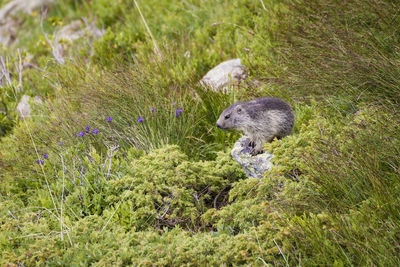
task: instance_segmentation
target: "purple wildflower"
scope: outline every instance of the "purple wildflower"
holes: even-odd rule
[[[98,135],[96,134],[100,131],[97,129],[95,129],[91,132],[96,135]]]
[[[44,160],[40,160],[40,164],[44,164]]]
[[[91,126],[86,126],[85,129],[86,129],[86,133],[89,133],[90,127]]]
[[[46,159],[48,158],[48,154],[46,153],[44,153],[43,158]]]
[[[77,135],[75,132],[73,135],[76,139]]]
[[[152,107],[151,112],[155,113],[153,112],[155,112],[155,107]]]
[[[35,160],[36,163],[40,164],[44,164],[44,160]]]
[[[143,117],[139,116],[137,120],[137,122],[141,123],[142,121],[143,123]]]
[[[84,130],[83,132],[82,130],[79,134],[80,137],[83,137],[85,134]]]
[[[178,108],[176,111],[176,112],[175,116],[178,117],[179,115],[183,110],[182,108]]]
[[[39,164],[40,162],[40,160],[35,160],[35,162]]]
[[[62,142],[58,142],[59,147],[60,146],[64,145],[64,143]]]
[[[107,122],[111,122],[112,121],[112,117],[108,117],[107,120]]]

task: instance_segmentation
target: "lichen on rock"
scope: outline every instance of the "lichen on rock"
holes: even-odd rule
[[[262,178],[265,172],[271,169],[272,165],[270,161],[273,155],[267,152],[253,156],[250,154],[251,150],[248,146],[250,139],[246,136],[241,137],[235,144],[231,152],[232,157],[241,165],[245,172],[247,177]]]

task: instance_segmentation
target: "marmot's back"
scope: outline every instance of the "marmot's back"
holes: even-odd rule
[[[278,98],[260,98],[247,102],[243,103],[246,111],[254,123],[263,123],[265,128],[266,127],[270,128],[269,131],[273,132],[277,135],[273,137],[282,138],[287,135],[289,135],[292,131],[294,123],[294,115],[292,110],[289,104]]]
[[[251,139],[254,145],[255,152],[258,153],[262,151],[262,144],[265,142],[270,142],[276,137],[279,139],[290,134],[292,131],[294,123],[294,114],[289,104],[278,98],[261,98],[246,102],[238,102],[232,105],[222,112],[217,122],[217,127],[224,129],[234,129],[242,131],[247,136]]]

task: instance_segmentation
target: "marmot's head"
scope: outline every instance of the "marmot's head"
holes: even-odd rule
[[[241,130],[247,125],[250,118],[246,111],[243,107],[242,102],[237,102],[226,109],[222,112],[216,124],[217,127],[224,130],[232,129]]]

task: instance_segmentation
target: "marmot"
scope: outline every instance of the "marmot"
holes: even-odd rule
[[[262,153],[262,146],[264,142],[271,142],[276,137],[280,139],[290,134],[292,131],[294,123],[294,114],[289,104],[278,98],[260,98],[247,102],[236,102],[222,112],[216,124],[217,127],[224,130],[233,129],[242,131],[250,140],[249,146],[253,147],[250,154],[255,155]]]

